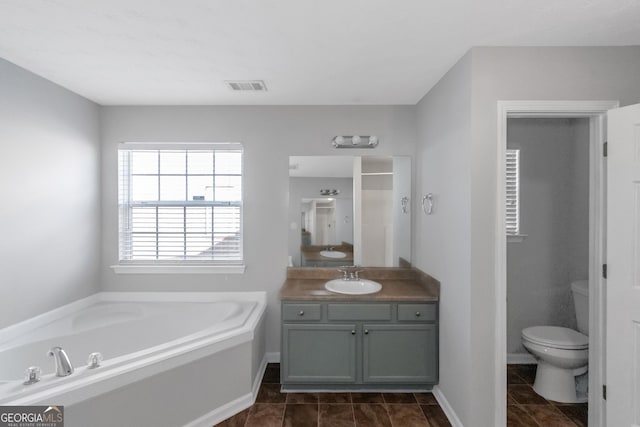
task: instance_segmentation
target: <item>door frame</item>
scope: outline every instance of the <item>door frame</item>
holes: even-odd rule
[[[507,261],[507,238],[505,228],[504,195],[506,162],[505,155],[507,144],[507,118],[589,118],[589,186],[589,288],[590,296],[589,307],[590,311],[589,322],[589,426],[596,427],[605,426],[605,404],[600,390],[605,382],[605,328],[606,324],[604,280],[600,271],[606,259],[606,170],[601,146],[606,140],[606,115],[608,110],[619,107],[619,101],[560,101],[518,100],[516,101],[497,101],[498,119],[496,223],[495,234],[496,311],[495,338],[496,347],[495,384],[496,419],[497,425],[506,425],[507,361]]]

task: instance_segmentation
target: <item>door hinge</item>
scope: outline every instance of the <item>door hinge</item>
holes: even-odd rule
[[[603,144],[603,157],[607,157],[608,155],[608,143],[606,140]]]
[[[607,277],[607,264],[603,264],[602,267],[602,277],[606,279]]]
[[[602,396],[605,401],[607,398],[607,387],[606,385],[602,385]]]

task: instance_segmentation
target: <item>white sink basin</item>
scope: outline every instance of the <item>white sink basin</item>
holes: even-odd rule
[[[334,251],[322,250],[321,252],[320,250],[320,255],[329,258],[344,258],[346,257],[346,253],[339,251]]]
[[[325,289],[337,293],[355,295],[372,294],[380,291],[382,287],[380,283],[366,279],[351,280],[337,279],[329,281],[325,284]]]

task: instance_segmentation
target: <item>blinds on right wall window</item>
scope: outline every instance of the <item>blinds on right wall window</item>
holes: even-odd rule
[[[520,202],[519,187],[519,159],[520,149],[508,149],[506,152],[506,204],[505,208],[506,212],[506,231],[507,235],[517,235],[520,233],[519,224],[519,206]]]

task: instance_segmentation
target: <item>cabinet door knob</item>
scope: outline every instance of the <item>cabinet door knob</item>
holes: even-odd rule
[[[368,329],[365,329],[364,332],[365,335],[368,335],[369,333]]]
[[[351,332],[352,335],[355,335],[356,333],[355,329],[354,331],[353,329]]]
[[[303,316],[304,315],[304,311],[302,310],[300,310],[298,314],[299,316]]]
[[[416,317],[420,317],[421,315],[420,311],[417,311],[415,314]]]

